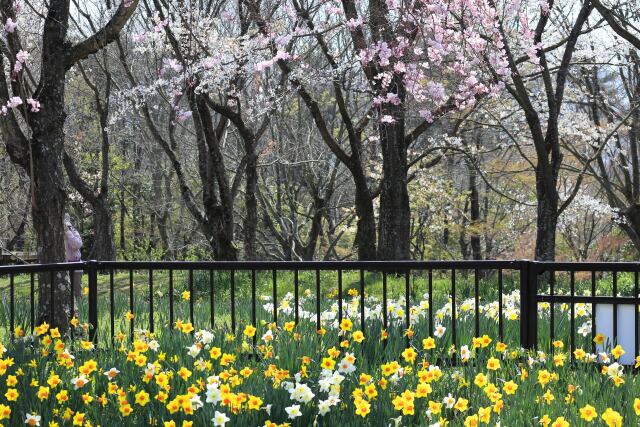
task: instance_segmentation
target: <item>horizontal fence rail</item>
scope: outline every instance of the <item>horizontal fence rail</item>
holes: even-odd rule
[[[525,260],[488,260],[484,261],[317,261],[299,262],[239,261],[108,262],[92,261],[71,263],[0,266],[0,287],[2,291],[1,326],[13,340],[17,327],[33,330],[44,319],[54,326],[60,298],[56,281],[71,281],[75,271],[83,271],[82,283],[87,295],[77,302],[73,292],[68,293],[70,316],[85,319],[90,326],[89,338],[97,344],[99,335],[103,335],[101,343],[113,343],[116,335],[126,333],[132,340],[137,327],[154,332],[187,320],[196,328],[224,327],[234,334],[243,323],[255,326],[262,320],[282,326],[285,315],[296,324],[303,320],[315,323],[319,331],[329,322],[341,323],[347,316],[365,333],[388,334],[390,329],[403,330],[409,343],[410,331],[424,337],[443,334],[456,348],[468,342],[468,337],[493,332],[500,341],[512,339],[525,349],[548,348],[552,350],[557,339],[569,343],[572,358],[577,345],[588,346],[594,353],[623,339],[633,346],[625,351],[638,355],[639,263],[606,262],[602,263],[537,262]],[[599,324],[605,324],[607,343],[595,343]],[[612,319],[597,318],[596,314],[603,316],[610,312]]]

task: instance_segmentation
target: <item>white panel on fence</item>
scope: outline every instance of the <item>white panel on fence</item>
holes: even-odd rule
[[[635,306],[631,304],[618,304],[617,309],[617,344],[620,344],[626,353],[619,359],[619,363],[626,365],[633,365],[635,362],[635,327],[634,323],[635,319],[634,312]],[[605,344],[595,346],[598,352],[610,351],[615,343],[613,332],[613,304],[597,304],[595,316],[596,320],[596,332],[605,336]]]

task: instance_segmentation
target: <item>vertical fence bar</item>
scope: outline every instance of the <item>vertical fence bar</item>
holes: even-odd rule
[[[276,326],[277,326],[278,317],[277,310],[278,309],[277,302],[277,270],[273,269],[275,270],[272,270],[272,283],[273,305],[273,321]]]
[[[456,302],[455,304],[456,296],[456,278],[455,269],[451,269],[451,301],[452,323],[452,341],[455,349],[457,350],[457,343],[456,322]]]
[[[504,341],[503,330],[503,270],[498,268],[498,319],[499,339],[502,343]]]
[[[555,270],[547,270],[548,275],[549,273],[550,285],[551,304],[550,307],[550,349],[552,354],[555,352],[553,344],[555,340],[555,297],[554,299],[555,293]]]
[[[405,317],[406,329],[408,332],[411,328],[411,321],[410,310],[411,308],[410,303],[411,299],[410,290],[410,270],[405,271]],[[407,333],[406,338],[406,343],[407,349],[410,345],[410,338],[411,338],[409,333]]]
[[[343,288],[342,279],[342,270],[338,270],[338,327],[340,330],[340,325],[342,321],[342,295],[343,291],[342,286]]]
[[[365,326],[365,289],[364,270],[360,269],[360,317],[361,329],[363,333],[366,337]]]
[[[320,293],[321,289],[320,276],[320,270],[316,269],[316,322],[317,330],[320,331],[321,327],[320,305]]]
[[[428,300],[429,308],[428,306],[429,314],[429,336],[433,336],[434,325],[433,324],[433,270],[429,268],[428,275]]]
[[[174,321],[174,289],[173,274],[173,270],[169,270],[169,329],[173,331]]]
[[[592,339],[591,341],[592,353],[596,353],[596,347],[595,343],[593,339],[596,335],[596,305],[594,301],[591,305],[592,319]],[[595,270],[591,272],[591,296],[595,298],[596,292],[596,274]]]
[[[529,290],[528,303],[530,306],[529,311],[532,316],[529,323],[532,348],[538,349],[538,302],[537,298],[538,294],[538,283],[539,271],[536,263],[531,263],[529,271]]]
[[[635,300],[634,311],[634,341],[635,345],[634,354],[636,356],[640,354],[639,350],[640,348],[638,341],[638,304],[639,282],[639,272],[636,270],[634,273],[634,296]]]
[[[570,350],[571,354],[570,356],[573,361],[574,356],[575,346],[575,303],[572,301],[570,305]],[[570,275],[570,293],[572,300],[575,295],[575,272],[571,270]]]
[[[35,325],[35,276],[33,272],[31,272],[30,275],[30,317],[31,329],[31,333],[33,333]]]
[[[480,336],[480,321],[479,298],[479,272],[478,268],[474,268],[474,299],[475,321],[475,336],[478,337]]]
[[[297,269],[294,272],[294,308],[295,312],[294,315],[295,324],[298,325],[299,321],[299,273]]]
[[[110,310],[110,339],[112,346],[114,345],[115,329],[115,312],[114,289],[114,270],[109,268],[109,288]]]
[[[256,327],[257,323],[256,302],[256,270],[252,268],[251,273],[251,318],[252,326]],[[256,334],[254,332],[253,338],[253,342],[254,350],[255,352],[256,338]]]
[[[74,271],[75,270],[71,269],[68,272],[71,286],[70,299],[70,318],[72,319],[78,314],[76,313],[75,312],[75,301],[74,296],[75,292],[74,275]],[[71,339],[73,339],[73,328],[72,326],[69,330]]]
[[[152,334],[154,331],[154,312],[153,281],[153,270],[149,269],[148,281],[149,291],[149,329]]]
[[[520,332],[521,347],[530,350],[537,347],[537,275],[538,277],[537,265],[533,262],[525,260],[520,263],[520,297],[521,301]]]
[[[130,340],[133,341],[134,333],[134,324],[135,320],[134,307],[134,291],[133,270],[130,268],[129,273],[129,310],[132,315],[130,322]]]
[[[383,328],[387,334],[388,332],[388,312],[387,289],[387,272],[383,271],[382,283],[383,291],[382,289],[383,295],[383,308],[382,306],[383,314]],[[388,340],[384,340],[385,346],[386,346]]]
[[[87,262],[88,274],[88,284],[89,288],[88,303],[88,318],[90,326],[89,335],[89,340],[96,344],[98,339],[98,331],[97,294],[97,269],[98,265],[97,261],[92,260]]]
[[[193,269],[189,269],[188,275],[189,297],[189,311],[190,321],[194,328],[195,330],[194,317],[194,304],[193,300],[194,296],[194,280],[193,276],[194,274]]]
[[[613,305],[613,338],[615,343],[619,342],[618,341],[618,315],[617,310],[618,306],[615,302]],[[617,287],[617,271],[613,271],[613,298],[617,297],[618,290]]]
[[[14,322],[15,322],[14,316],[15,312],[14,290],[15,286],[14,279],[14,273],[10,273],[10,331],[11,341],[13,342],[15,334],[15,326]]]
[[[236,328],[235,303],[235,270],[231,270],[230,272],[231,286],[231,290],[230,294],[231,298],[231,321],[232,331],[235,336]]]
[[[214,276],[214,272],[211,268],[209,271],[209,281],[210,303],[210,326],[213,330],[215,326],[215,299]]]
[[[49,315],[50,325],[54,326],[54,322],[55,298],[54,300],[55,294],[54,287],[55,279],[55,272],[52,270],[50,273],[50,301],[49,308],[50,310]]]

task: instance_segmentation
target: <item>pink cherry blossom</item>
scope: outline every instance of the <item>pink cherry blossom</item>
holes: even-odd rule
[[[27,51],[23,50],[20,50],[16,55],[16,60],[19,62],[24,64],[29,59],[30,55]]]
[[[346,21],[346,25],[349,30],[352,31],[361,26],[362,26],[363,22],[361,18],[357,18],[359,19],[350,19]]]
[[[17,108],[18,107],[24,103],[20,97],[11,97],[7,102],[7,107],[13,109]]]
[[[27,101],[30,107],[30,111],[34,113],[36,113],[40,111],[41,104],[40,103],[38,100],[32,98],[28,98]]]
[[[182,71],[183,70],[183,66],[179,63],[179,61],[174,58],[169,58],[171,59],[165,59],[165,68],[169,68],[178,73]]]
[[[13,33],[15,30],[17,26],[17,24],[12,18],[8,18],[4,25],[4,31],[7,33]]]
[[[177,118],[179,122],[183,123],[191,117],[192,117],[192,111],[184,111],[180,113]]]

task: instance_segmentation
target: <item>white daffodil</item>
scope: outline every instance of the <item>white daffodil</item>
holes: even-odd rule
[[[104,372],[104,375],[108,377],[109,380],[111,380],[115,378],[120,372],[117,368],[114,367]]]
[[[41,416],[40,416],[36,414],[28,414],[26,415],[25,424],[26,424],[30,426],[40,426],[40,424]]]
[[[214,417],[211,421],[213,422],[214,426],[218,426],[223,427],[226,423],[230,421],[230,418],[224,413],[218,412],[220,411],[215,411]]]
[[[286,413],[288,414],[288,419],[294,419],[298,417],[302,416],[302,412],[300,410],[300,405],[293,405],[285,408]]]

